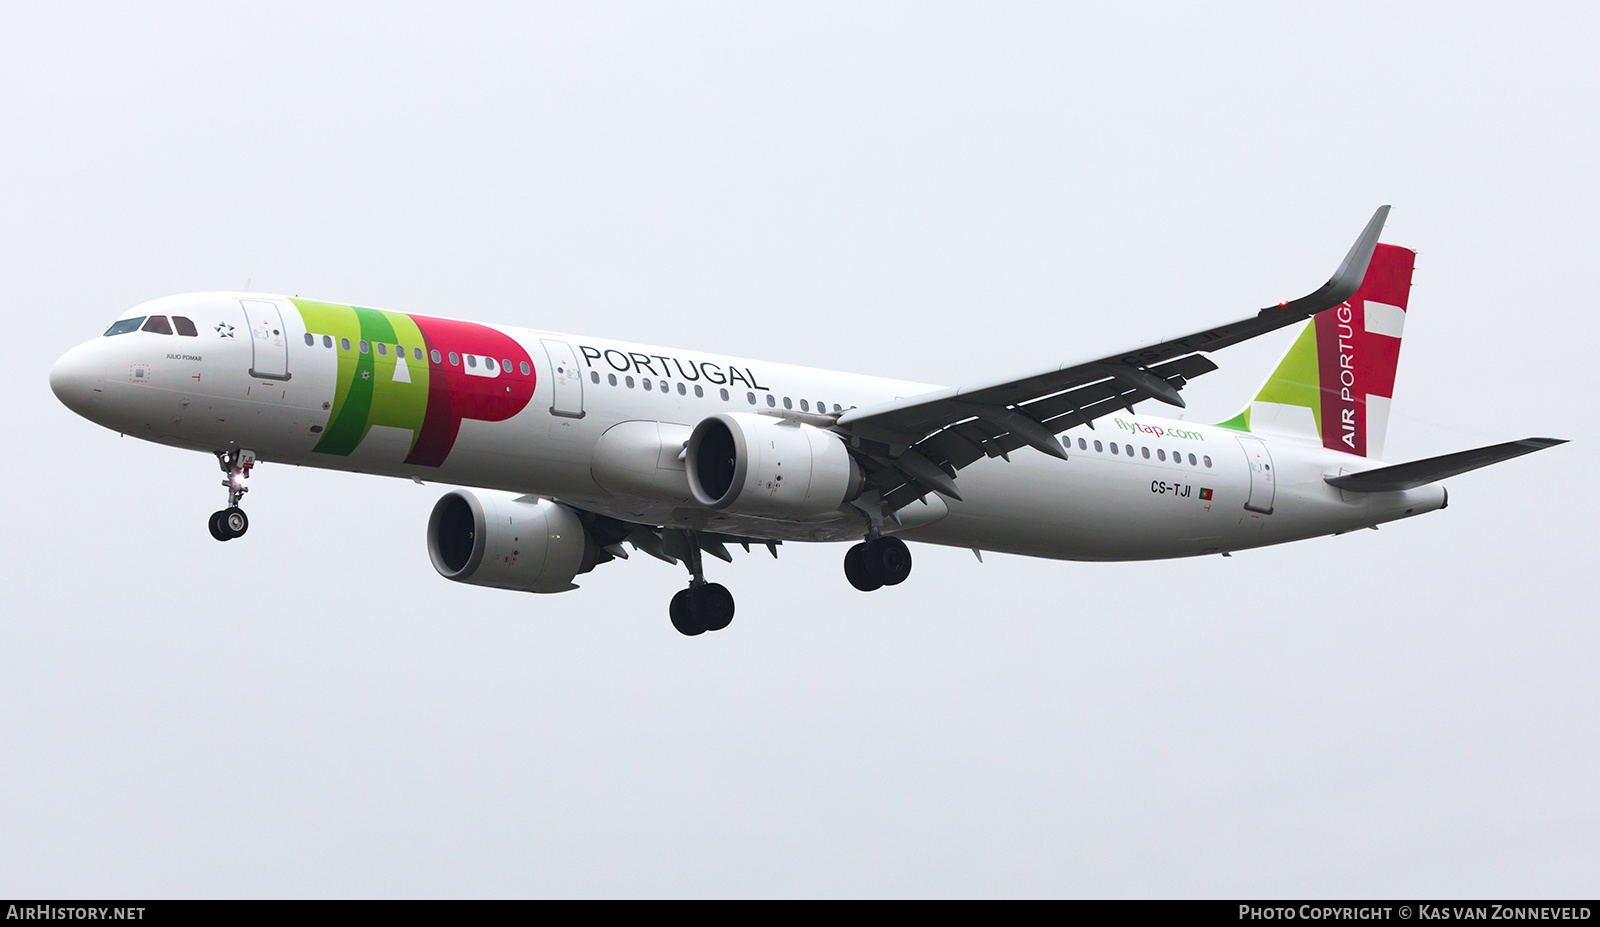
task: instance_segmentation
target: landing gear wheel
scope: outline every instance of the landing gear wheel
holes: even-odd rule
[[[727,627],[734,617],[735,605],[732,594],[723,586],[714,582],[690,587],[690,600],[692,611],[706,631],[719,631]]]
[[[247,449],[228,449],[215,452],[219,465],[226,475],[221,484],[228,490],[228,508],[212,514],[209,527],[213,537],[220,541],[230,540],[244,535],[248,528],[248,518],[238,505],[249,488],[244,484],[257,460],[255,452]]]
[[[670,603],[669,610],[671,621],[675,629],[685,636],[695,636],[705,632],[707,628],[695,618],[693,613],[691,589],[686,588],[676,593]]]
[[[870,544],[864,542],[851,547],[845,556],[844,563],[845,574],[853,587],[864,592],[870,592],[881,588],[883,582],[869,564],[867,554]]]
[[[904,542],[894,537],[881,537],[870,543],[866,553],[873,570],[884,585],[898,585],[908,578],[912,565],[911,553]]]

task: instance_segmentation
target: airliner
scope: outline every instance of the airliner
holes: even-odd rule
[[[1379,208],[1328,282],[1308,295],[1196,333],[1005,379],[951,388],[602,338],[249,292],[180,294],[140,304],[58,360],[49,374],[52,391],[71,411],[116,432],[216,456],[228,505],[210,516],[209,531],[219,542],[241,538],[250,524],[241,504],[257,463],[283,463],[451,484],[427,520],[426,548],[438,573],[457,582],[536,593],[573,591],[576,577],[637,551],[687,568],[691,581],[669,603],[670,623],[685,636],[722,630],[735,614],[732,594],[705,578],[705,555],[731,562],[730,548],[853,540],[843,560],[847,582],[868,592],[905,582],[913,566],[908,541],[1056,559],[1106,561],[1204,556],[1346,532],[1445,508],[1447,477],[1565,442],[1534,437],[1407,463],[1383,464],[1383,448],[1411,285],[1415,252],[1378,241],[1390,207]],[[1148,400],[1183,409],[1182,388],[1217,367],[1209,353],[1298,323],[1302,330],[1252,400],[1226,421],[1204,425],[1134,411]]]

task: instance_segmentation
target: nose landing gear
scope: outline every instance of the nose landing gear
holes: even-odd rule
[[[248,518],[239,507],[231,507],[214,513],[210,516],[209,523],[210,532],[214,538],[220,541],[226,541],[243,535],[248,527]]]
[[[228,475],[221,483],[228,491],[228,508],[211,514],[208,526],[213,537],[221,542],[242,536],[248,529],[248,518],[238,504],[248,489],[245,483],[256,461],[255,452],[248,450],[228,450],[216,452],[220,468]]]
[[[844,568],[848,581],[860,591],[870,592],[887,585],[896,585],[908,578],[912,565],[911,554],[906,544],[898,538],[877,536],[853,546],[847,553],[844,562]]]

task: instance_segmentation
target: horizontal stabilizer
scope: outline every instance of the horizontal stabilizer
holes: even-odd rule
[[[1535,437],[1346,475],[1325,477],[1326,482],[1345,492],[1384,492],[1408,490],[1456,475],[1564,443],[1565,439]]]

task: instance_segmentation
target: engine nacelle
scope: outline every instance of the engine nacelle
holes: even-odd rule
[[[593,568],[600,552],[575,512],[550,500],[518,501],[521,497],[509,493],[457,490],[446,494],[435,504],[427,529],[427,546],[434,568],[444,577],[457,582],[537,593],[554,593],[579,588],[572,583],[574,577]]]
[[[719,413],[700,422],[690,435],[686,457],[688,482],[695,499],[703,505],[733,514],[784,517],[817,517],[830,514],[860,493],[863,478],[860,468],[850,456],[841,439],[829,431],[794,420],[744,413]]]

